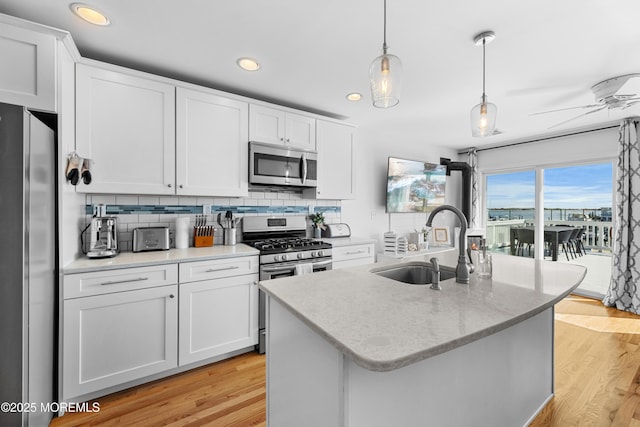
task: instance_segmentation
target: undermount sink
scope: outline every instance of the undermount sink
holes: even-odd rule
[[[394,280],[408,284],[419,285],[431,284],[433,267],[430,263],[424,262],[409,262],[375,269],[371,270],[372,273]],[[440,280],[442,281],[456,277],[455,269],[444,266],[440,266]]]

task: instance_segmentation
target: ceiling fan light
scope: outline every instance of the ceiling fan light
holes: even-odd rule
[[[495,104],[486,102],[486,96],[484,96],[482,102],[473,107],[470,114],[472,135],[474,137],[484,137],[493,135],[495,131],[497,112],[497,108]]]
[[[401,81],[402,65],[400,59],[394,55],[385,53],[373,60],[370,69],[370,82],[373,105],[378,108],[387,108],[392,107],[398,104],[401,88]]]

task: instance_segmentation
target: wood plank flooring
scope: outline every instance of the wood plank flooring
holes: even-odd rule
[[[532,427],[603,426],[627,426],[640,427],[640,317],[605,307],[598,301],[571,295],[557,305],[555,326],[556,342],[555,356],[556,364],[555,379],[556,395],[532,423]],[[234,358],[98,399],[101,410],[96,413],[70,413],[54,420],[50,425],[56,427],[79,426],[160,426],[265,426],[265,356],[249,353]]]

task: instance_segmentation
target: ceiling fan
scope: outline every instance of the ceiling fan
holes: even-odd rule
[[[574,120],[606,109],[610,110],[614,110],[618,109],[622,110],[640,102],[640,96],[637,94],[619,94],[617,93],[628,80],[640,77],[640,73],[633,73],[610,78],[597,83],[591,87],[596,103],[587,105],[546,111],[531,114],[531,116],[556,112],[578,109],[593,109],[584,113],[549,127],[549,129],[559,126]]]

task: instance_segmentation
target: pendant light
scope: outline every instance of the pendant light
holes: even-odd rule
[[[400,76],[401,78],[402,67],[400,59],[397,56],[386,53],[388,49],[386,41],[386,0],[384,0],[384,34],[382,55],[374,59],[370,67],[370,79],[373,107],[386,108],[392,107],[398,104],[401,85]]]
[[[492,31],[487,31],[479,34],[474,37],[474,42],[477,46],[482,45],[483,51],[483,87],[482,91],[481,102],[472,108],[471,113],[471,128],[473,137],[484,137],[494,135],[497,113],[497,108],[495,104],[487,102],[487,97],[485,91],[485,50],[486,44],[492,42],[496,34]]]

